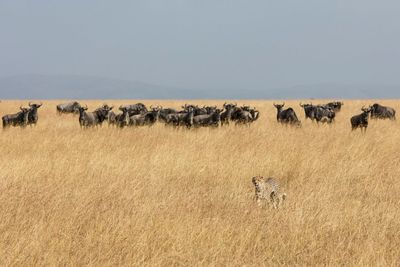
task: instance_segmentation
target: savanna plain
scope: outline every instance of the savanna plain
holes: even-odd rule
[[[318,265],[349,266],[400,266],[400,121],[371,120],[367,132],[351,131],[350,116],[361,113],[360,107],[377,102],[373,100],[347,100],[332,125],[318,125],[306,120],[298,101],[286,101],[286,106],[292,106],[302,122],[302,128],[282,126],[276,122],[276,112],[272,101],[236,101],[254,106],[260,111],[260,118],[248,127],[231,125],[217,128],[177,129],[158,123],[151,127],[117,129],[106,124],[98,128],[81,129],[76,115],[56,115],[56,104],[66,101],[42,101],[37,127],[11,128],[0,132],[0,266],[62,265],[77,266],[111,266],[126,265],[149,266],[312,266]],[[280,180],[287,197],[286,203],[278,209],[257,206],[254,199],[254,188],[250,179],[256,175],[271,176]],[[185,103],[222,105],[225,101],[162,101],[150,100],[142,103],[178,108]],[[29,101],[1,101],[0,115],[17,112],[20,105],[27,105]],[[80,101],[92,110],[105,102],[116,106],[140,101],[101,100],[95,101]],[[400,111],[400,100],[377,101]],[[313,100],[313,104],[328,102]]]

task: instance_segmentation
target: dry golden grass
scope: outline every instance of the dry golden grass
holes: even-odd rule
[[[250,127],[229,127],[214,129],[174,129],[158,124],[153,127],[117,129],[105,126],[86,130],[79,129],[78,117],[70,115],[56,116],[55,105],[61,101],[45,101],[40,111],[39,124],[34,128],[12,128],[0,132],[0,265],[140,265],[164,266],[175,265],[189,266],[204,265],[244,265],[248,266],[295,265],[400,266],[400,121],[371,121],[367,133],[351,132],[349,119],[352,115],[360,113],[360,107],[375,101],[346,101],[333,126],[320,126],[304,121],[304,115],[297,101],[287,101],[286,106],[293,106],[303,123],[302,129],[285,127],[276,123],[276,112],[271,101],[240,101],[257,107],[261,112],[261,118]],[[288,197],[286,205],[278,210],[257,207],[253,199],[254,190],[250,178],[255,175],[274,176],[281,180]],[[2,101],[0,105],[0,115],[15,112],[24,101]],[[185,101],[144,101],[145,104],[159,104],[178,108]],[[400,112],[400,101],[379,101],[395,108]],[[105,101],[85,101],[91,110]],[[187,101],[202,104],[220,104],[224,101]],[[116,105],[137,101],[106,101]]]

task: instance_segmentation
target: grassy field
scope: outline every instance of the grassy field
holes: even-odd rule
[[[175,129],[159,124],[152,127],[118,129],[106,126],[85,130],[80,129],[77,116],[56,114],[55,105],[63,101],[45,101],[39,112],[39,121],[37,127],[16,128],[0,131],[0,265],[70,265],[74,266],[89,265],[214,266],[330,265],[365,266],[400,266],[400,121],[372,121],[365,135],[358,131],[351,132],[350,117],[361,112],[360,108],[375,101],[358,101],[346,101],[333,126],[317,125],[304,120],[304,114],[296,101],[286,101],[286,106],[293,106],[302,122],[302,128],[285,127],[276,123],[276,111],[271,101],[237,101],[257,107],[261,113],[259,120],[249,127],[231,125],[223,128]],[[280,209],[259,208],[254,201],[254,189],[250,178],[256,175],[273,176],[280,180],[288,197],[285,206]],[[0,114],[15,113],[24,101],[1,101]],[[166,107],[179,107],[185,101],[142,101],[146,104],[160,104]],[[138,101],[85,101],[91,110],[104,102],[116,105]],[[400,111],[400,101],[378,101]],[[186,101],[197,104],[215,104],[222,105],[223,101]]]

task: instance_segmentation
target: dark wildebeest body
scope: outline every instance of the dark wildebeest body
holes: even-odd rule
[[[33,104],[29,103],[30,109],[29,108],[28,119],[28,124],[31,125],[36,125],[36,124],[38,121],[39,116],[38,115],[38,108],[39,108],[43,105],[41,104]]]
[[[335,114],[334,110],[328,107],[324,106],[314,106],[314,110],[313,110],[315,121],[316,119],[317,123],[322,122],[332,123],[334,120],[336,114]]]
[[[281,123],[295,125],[301,126],[301,122],[299,121],[295,112],[292,108],[289,108],[285,110],[283,110],[283,108],[285,104],[284,103],[280,105],[274,104],[277,110],[277,121]]]
[[[129,112],[128,108],[124,107],[125,106],[121,106],[120,105],[119,110],[123,112],[121,113],[116,115],[115,122],[116,125],[122,128],[122,127],[130,125],[129,124]]]
[[[190,128],[193,126],[194,122],[193,117],[194,119],[194,112],[193,108],[189,108],[187,111],[173,114],[168,115],[167,123],[177,126],[187,126],[185,127]]]
[[[212,110],[217,108],[215,107],[210,107],[204,106],[201,108],[196,105],[188,104],[184,104],[186,105],[182,106],[183,110],[182,109],[181,113],[186,113],[191,109],[193,110],[194,116],[201,115],[211,114],[214,111]]]
[[[160,110],[159,119],[162,121],[167,122],[167,116],[170,114],[174,114],[178,112],[174,109],[170,108],[163,108]]]
[[[342,109],[340,108],[345,104],[342,102],[337,101],[335,102],[330,102],[324,105],[323,106],[331,108],[334,112],[338,112]]]
[[[74,102],[66,103],[57,105],[57,110],[58,114],[67,113],[79,113],[79,107],[81,107],[79,103],[75,101]]]
[[[122,106],[122,107],[127,109],[128,111],[130,116],[136,115],[139,114],[143,114],[147,112],[148,112],[147,107],[142,103],[137,103],[135,104]]]
[[[19,107],[21,111],[15,114],[9,114],[2,117],[3,128],[5,128],[11,126],[18,126],[25,127],[28,123],[28,117],[30,109],[28,108]]]
[[[218,109],[213,112],[215,113],[210,114],[198,115],[193,117],[193,124],[196,126],[218,126],[218,125],[220,121],[220,110]]]
[[[129,117],[129,125],[132,126],[137,126],[152,125],[157,122],[159,116],[160,108],[153,108],[152,111],[149,111],[145,113],[139,114],[134,115]]]
[[[376,103],[371,106],[371,120],[372,118],[383,119],[389,119],[394,120],[396,119],[395,115],[396,113],[394,109],[390,107],[379,105],[381,104]]]
[[[311,104],[301,104],[300,102],[300,106],[304,109],[305,115],[305,119],[309,119],[308,118],[312,120],[313,122],[315,119],[315,106]]]
[[[101,115],[106,117],[103,118],[102,116],[102,120],[97,124],[102,125],[103,122],[108,119],[109,112],[113,109],[113,106],[109,106],[106,104],[102,104],[104,105],[96,109],[95,109],[94,113],[95,111],[97,114],[101,114]]]
[[[113,111],[109,111],[106,118],[109,125],[115,125],[116,123],[116,116],[117,116]]]
[[[254,108],[250,108],[249,106],[243,106],[241,107],[234,107],[231,115],[231,119],[232,121],[236,121],[236,124],[243,123],[241,124],[246,124],[254,121],[258,119],[259,117],[259,111]]]
[[[87,127],[101,125],[101,124],[106,118],[109,111],[108,109],[100,108],[99,108],[92,112],[87,112],[87,107],[80,107],[79,110],[79,122],[82,128],[83,127]]]
[[[371,109],[369,108],[367,109],[363,107],[361,110],[364,112],[360,114],[353,116],[350,120],[352,128],[352,130],[359,128],[362,130],[366,131],[366,130],[368,126],[368,120],[369,114],[371,111]]]
[[[256,120],[257,119],[258,119],[259,112],[254,109],[241,109],[241,110],[236,112],[234,116],[234,118],[236,122],[236,124],[247,124]]]

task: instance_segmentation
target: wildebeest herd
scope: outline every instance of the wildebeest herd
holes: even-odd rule
[[[76,101],[67,103],[57,105],[56,110],[59,115],[71,113],[79,115],[79,125],[84,128],[101,125],[106,121],[108,125],[118,127],[151,126],[157,122],[176,127],[182,126],[187,128],[208,126],[215,127],[227,125],[231,123],[249,125],[259,119],[260,113],[256,108],[245,105],[239,106],[235,103],[224,103],[222,107],[212,106],[207,106],[199,107],[198,105],[186,104],[179,110],[157,106],[146,107],[143,103],[138,103],[130,105],[121,105],[118,109],[120,112],[114,114],[113,107],[105,104],[94,110],[89,112],[87,106],[83,106]],[[395,109],[375,103],[367,108],[361,107],[362,113],[354,116],[350,119],[352,130],[359,128],[365,131],[368,126],[368,121],[369,117],[373,119],[386,119],[395,120]],[[299,103],[304,110],[305,118],[318,123],[333,123],[336,115],[341,109],[343,102],[332,102],[322,105],[305,104]],[[20,112],[13,114],[9,114],[2,117],[3,127],[16,126],[24,127],[28,125],[35,125],[38,121],[38,110],[43,104],[29,103],[28,107],[20,107]],[[273,104],[277,110],[277,122],[288,125],[301,126],[301,123],[292,107],[284,109],[285,103],[279,104]]]
[[[234,122],[237,124],[248,124],[257,120],[259,116],[259,111],[249,106],[242,106],[238,107],[237,104],[224,104],[222,110],[215,106],[202,106],[185,104],[180,111],[172,108],[164,108],[161,106],[151,106],[148,108],[142,103],[138,103],[130,105],[122,105],[118,108],[120,112],[116,114],[113,110],[114,107],[105,104],[91,112],[87,112],[87,106],[81,106],[77,101],[65,104],[61,104],[56,107],[59,114],[68,113],[74,113],[79,114],[79,122],[82,127],[100,125],[105,122],[113,126],[122,127],[152,125],[157,122],[161,122],[167,125],[176,126],[183,126],[189,128],[193,127],[225,125]]]

